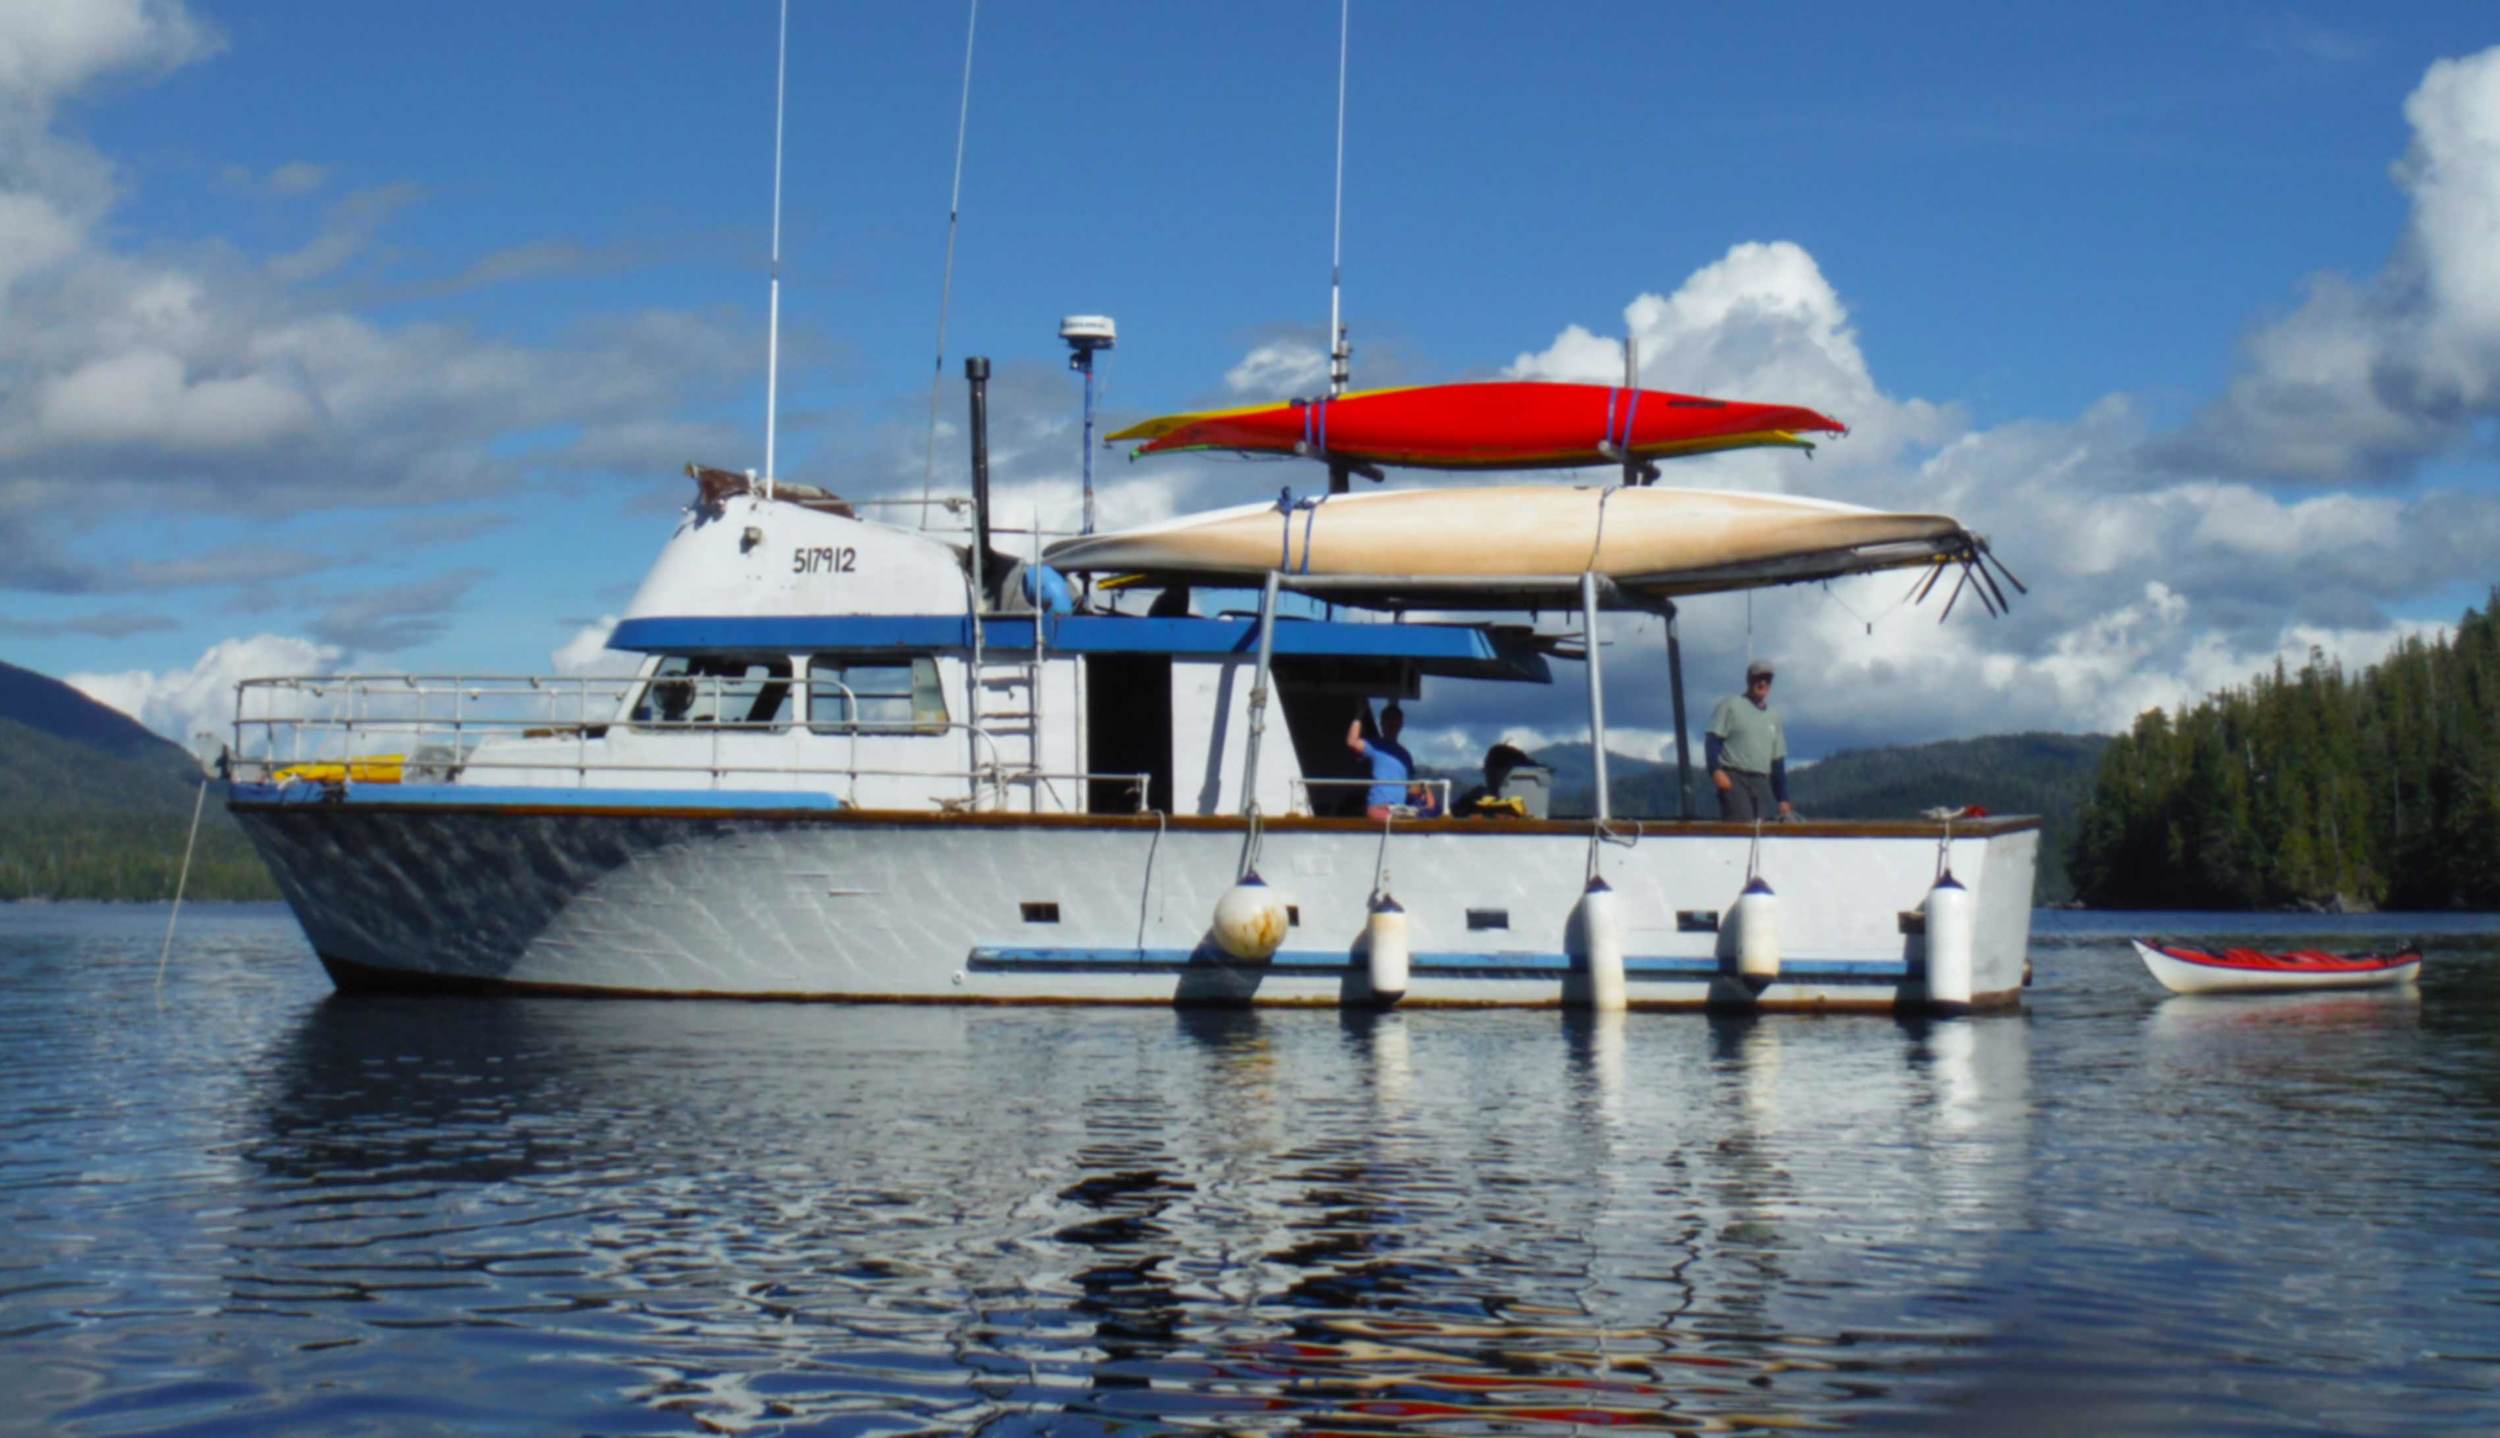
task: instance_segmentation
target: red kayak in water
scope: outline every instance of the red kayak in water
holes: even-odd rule
[[[2342,954],[2313,950],[2271,952],[2231,946],[2215,950],[2155,938],[2135,941],[2136,952],[2159,983],[2178,993],[2265,992],[2383,987],[2417,981],[2423,957],[2417,944],[2391,954]]]
[[[1454,469],[1556,468],[1617,464],[1750,447],[1814,448],[1807,433],[1846,433],[1845,425],[1814,410],[1613,386],[1512,381],[1406,387],[1158,417],[1111,434],[1110,441],[1143,441],[1136,455],[1205,450],[1302,455],[1342,464]]]

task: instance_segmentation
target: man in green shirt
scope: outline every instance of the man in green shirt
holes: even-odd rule
[[[1720,701],[1706,735],[1706,764],[1719,797],[1723,819],[1750,821],[1771,816],[1775,804],[1778,818],[1794,817],[1786,786],[1786,750],[1783,720],[1768,700],[1775,675],[1772,664],[1758,660],[1748,666],[1746,692]]]

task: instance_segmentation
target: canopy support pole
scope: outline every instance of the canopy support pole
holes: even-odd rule
[[[1259,813],[1258,798],[1261,750],[1269,700],[1275,619],[1281,580],[1280,571],[1269,570],[1264,583],[1259,614],[1259,636],[1255,677],[1249,700],[1251,709],[1245,759],[1242,812],[1245,818]]]
[[[1627,329],[1624,345],[1624,387],[1626,391],[1637,391],[1639,384],[1639,366],[1636,334]],[[1631,436],[1627,422],[1623,448],[1622,482],[1628,488],[1644,483],[1642,476],[1643,465],[1631,449]]]
[[[1670,674],[1672,705],[1675,730],[1679,804],[1679,817],[1688,820],[1693,818],[1693,795],[1687,741],[1687,714],[1682,670],[1677,607],[1670,600],[1664,604],[1665,636]]]
[[[1586,634],[1585,645],[1595,796],[1595,816],[1600,825],[1611,819],[1605,744],[1606,733],[1598,624],[1599,614],[1598,577],[1593,570],[1583,572],[1581,579],[1582,604]]]

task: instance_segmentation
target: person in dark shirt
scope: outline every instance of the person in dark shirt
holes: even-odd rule
[[[1532,762],[1526,753],[1508,743],[1497,743],[1484,756],[1483,767],[1484,782],[1465,791],[1453,806],[1453,814],[1460,817],[1485,817],[1508,816],[1513,810],[1499,806],[1505,797],[1501,791],[1514,769]]]

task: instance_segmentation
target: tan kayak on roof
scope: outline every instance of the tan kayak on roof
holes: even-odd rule
[[[1411,592],[1435,578],[1478,584],[1517,579],[1530,589],[1589,571],[1622,585],[1666,595],[1790,582],[1967,557],[1977,540],[1945,516],[1894,513],[1797,496],[1662,488],[1534,485],[1426,489],[1315,497],[1286,508],[1274,503],[1200,513],[1149,526],[1063,541],[1046,550],[1045,562],[1062,571],[1141,574],[1171,579],[1252,578],[1273,570],[1309,577],[1398,577]]]

